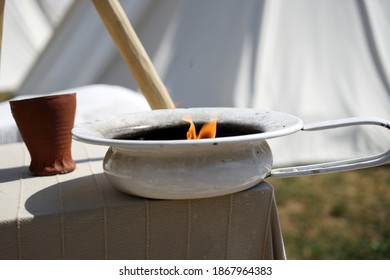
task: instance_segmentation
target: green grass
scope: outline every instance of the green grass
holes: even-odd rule
[[[390,165],[363,170],[293,178],[280,179],[272,178],[266,180],[274,186],[286,252],[288,259],[390,259]]]

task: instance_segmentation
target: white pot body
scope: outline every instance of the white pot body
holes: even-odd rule
[[[244,190],[257,184],[268,175],[272,167],[272,156],[271,151],[266,141],[261,140],[236,143],[182,146],[156,146],[146,150],[139,150],[126,147],[111,146],[107,153],[103,162],[103,167],[108,180],[121,191],[137,196],[160,199],[184,199],[203,198],[223,195]]]
[[[233,193],[247,189],[255,185],[269,175],[272,168],[272,154],[266,139],[293,133],[301,129],[303,125],[301,120],[288,114],[263,110],[228,108],[189,108],[191,109],[156,110],[119,116],[106,120],[83,124],[76,127],[72,131],[74,139],[89,143],[110,146],[103,162],[103,169],[108,179],[114,187],[126,193],[143,197],[161,199],[188,199],[212,197]],[[230,131],[215,138],[195,140],[186,140],[185,135],[190,125],[182,119],[187,115],[191,116],[196,125],[207,122],[214,117],[218,118],[217,134],[224,130]],[[165,131],[161,133],[163,138],[168,134],[179,129],[184,138],[168,140],[141,140],[137,137],[165,127],[174,127],[174,130]]]

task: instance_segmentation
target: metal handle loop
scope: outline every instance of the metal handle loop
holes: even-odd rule
[[[360,169],[377,166],[390,162],[390,149],[381,154],[359,158],[315,164],[272,169],[270,175],[272,177],[292,177],[306,175],[311,175],[325,173]],[[306,125],[301,129],[304,131],[312,131],[330,129],[341,127],[360,125],[374,125],[381,126],[390,130],[390,124],[387,120],[379,118],[375,118],[350,118],[335,120],[312,123]]]

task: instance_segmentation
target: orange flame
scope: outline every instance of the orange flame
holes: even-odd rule
[[[217,117],[215,117],[209,122],[203,125],[198,135],[197,136],[195,125],[190,115],[183,116],[183,120],[188,122],[190,123],[190,127],[187,132],[187,140],[199,139],[210,138],[214,138],[216,137],[217,123]]]

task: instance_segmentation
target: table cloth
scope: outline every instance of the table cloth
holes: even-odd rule
[[[132,196],[116,190],[106,179],[102,167],[102,160],[108,147],[85,144],[73,141],[72,148],[73,157],[77,165],[76,170],[68,174],[43,177],[33,177],[28,171],[30,156],[24,143],[5,144],[0,146],[0,259],[285,259],[285,254],[272,185],[265,182],[245,191],[215,198],[187,200],[156,200]]]

